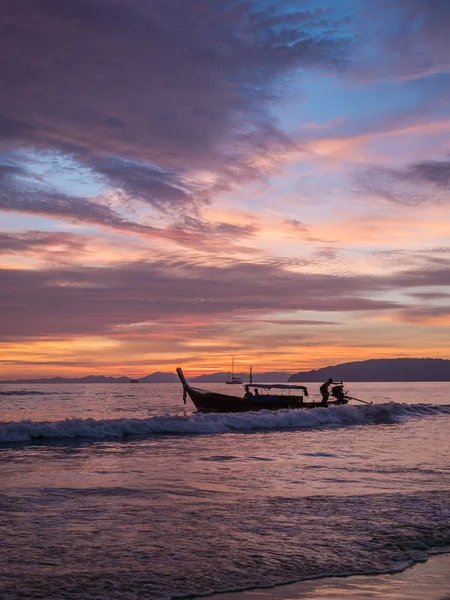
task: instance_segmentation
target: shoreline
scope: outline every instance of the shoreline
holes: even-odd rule
[[[433,554],[425,561],[415,563],[399,570],[380,573],[370,573],[355,575],[346,574],[284,583],[272,587],[252,588],[242,590],[230,591],[198,595],[189,595],[171,596],[172,600],[184,598],[209,597],[219,600],[360,600],[364,599],[377,600],[450,600],[450,553]]]

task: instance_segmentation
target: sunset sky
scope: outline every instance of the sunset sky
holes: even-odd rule
[[[190,374],[229,369],[234,354],[237,371],[301,371],[352,360],[413,356],[450,358],[450,1],[440,0],[3,0],[0,27],[0,262],[0,378],[95,374],[140,376],[181,366]]]

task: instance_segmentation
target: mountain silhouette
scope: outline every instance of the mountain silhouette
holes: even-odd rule
[[[362,361],[349,362],[294,374],[290,375],[284,372],[274,372],[254,373],[253,383],[313,382],[318,381],[324,381],[330,377],[338,381],[382,381],[450,381],[450,360],[431,358],[398,358],[396,359],[373,359]],[[75,383],[130,383],[130,377],[113,377],[98,375],[92,375],[84,377],[72,378],[57,377],[51,378],[37,378],[10,380],[2,380],[0,383],[39,384],[50,383],[54,384]],[[176,383],[180,380],[175,373],[156,372],[137,379],[142,383]],[[224,383],[228,377],[228,372],[218,372],[186,378],[191,382],[196,383]],[[236,373],[235,375],[242,378],[243,383],[248,381],[248,373]]]
[[[373,359],[355,362],[349,362],[310,371],[293,374],[287,381],[292,382],[303,382],[324,381],[331,377],[337,381],[351,381],[372,382],[379,381],[383,382],[396,381],[450,381],[450,360],[431,358],[399,358],[395,359]]]

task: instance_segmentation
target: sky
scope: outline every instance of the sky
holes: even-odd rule
[[[450,1],[441,0],[64,0],[2,0],[0,77],[0,378],[101,374],[137,376],[182,366],[189,375],[229,369],[234,355],[237,371],[299,371],[368,358],[423,357],[450,358]]]

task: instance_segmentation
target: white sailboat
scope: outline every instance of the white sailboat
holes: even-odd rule
[[[231,372],[229,372],[226,384],[242,384],[242,379],[239,377],[235,377],[234,374],[234,357],[233,355],[232,363]]]

